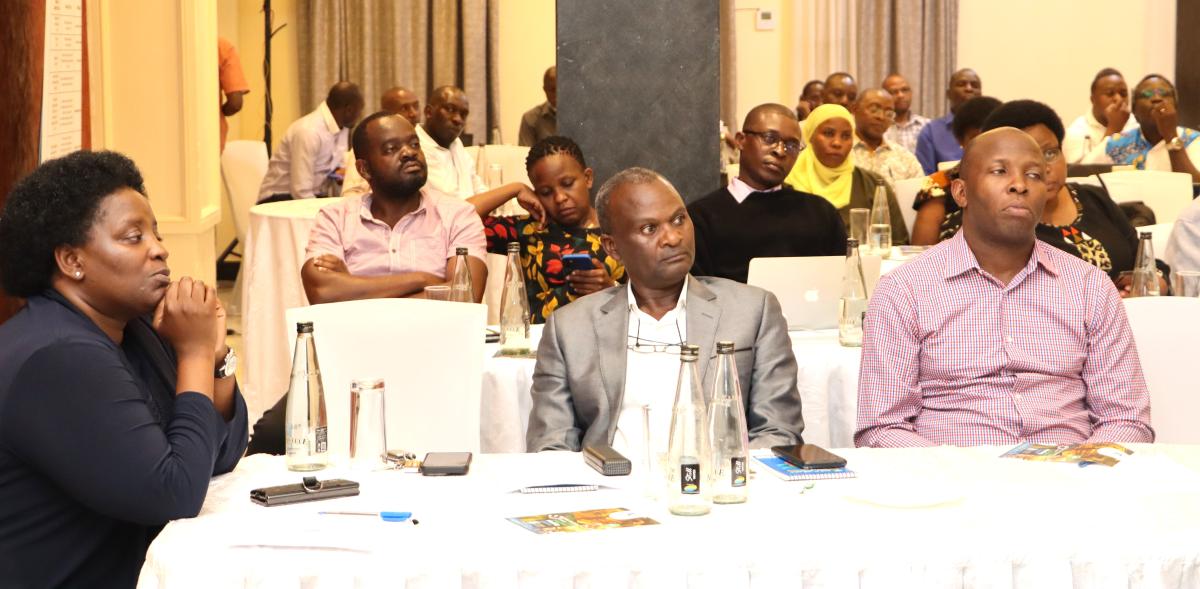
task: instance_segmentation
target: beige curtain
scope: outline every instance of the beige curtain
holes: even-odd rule
[[[495,76],[497,25],[495,0],[300,0],[297,23],[301,41],[299,58],[302,108],[307,112],[317,107],[334,83],[344,79],[357,83],[364,92],[367,113],[379,109],[379,98],[386,89],[397,85],[407,87],[421,97],[423,106],[431,90],[442,85],[454,85],[463,89],[472,105],[464,133],[473,134],[475,144],[486,143],[496,120],[498,88]]]
[[[856,2],[852,0],[798,0],[795,6],[795,13],[791,23],[791,36],[792,54],[797,57],[793,60],[791,96],[786,97],[785,104],[794,106],[804,85],[810,80],[818,79],[823,81],[829,74],[840,71],[849,72],[858,79],[860,75],[856,68],[858,56],[857,43],[860,33],[857,26]]]
[[[945,91],[951,74],[956,66],[958,0],[856,0],[858,25],[857,50],[858,55],[856,71],[861,89],[878,86],[887,75],[898,72],[909,81],[914,93],[912,111],[934,119],[948,112]]]

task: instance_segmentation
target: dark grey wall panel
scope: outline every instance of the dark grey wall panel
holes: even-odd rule
[[[1200,28],[1200,3],[1195,0],[1178,0],[1176,19],[1176,69],[1174,82],[1179,94],[1178,107],[1180,124],[1192,128],[1200,128],[1200,35],[1195,34]],[[1168,71],[1162,75],[1171,75]]]
[[[665,175],[689,202],[719,188],[719,57],[718,2],[707,0],[660,2],[641,0],[557,0],[558,132],[577,140],[596,173],[596,188],[617,171],[635,165],[651,168]]]

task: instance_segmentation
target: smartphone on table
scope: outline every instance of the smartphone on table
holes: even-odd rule
[[[822,448],[812,444],[796,444],[798,445],[772,446],[772,452],[787,462],[801,469],[833,469],[846,467],[847,463],[845,459]]]

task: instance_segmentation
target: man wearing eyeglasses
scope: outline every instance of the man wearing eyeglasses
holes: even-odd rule
[[[533,402],[527,433],[528,450],[580,450],[582,446],[608,444],[632,459],[665,453],[683,342],[700,346],[699,372],[706,391],[711,390],[716,373],[715,350],[717,341],[733,341],[752,448],[799,443],[803,425],[796,380],[797,367],[778,300],[767,291],[722,279],[689,275],[694,255],[694,231],[684,203],[671,184],[659,174],[643,168],[630,168],[615,175],[598,190],[596,204],[605,250],[625,266],[629,284],[600,291],[556,310],[547,321],[540,343],[531,393]]]
[[[799,125],[792,110],[780,104],[765,104],[756,107],[747,114],[742,129],[734,138],[740,150],[739,173],[728,185],[692,203],[687,209],[695,227],[696,255],[692,273],[698,276],[715,276],[746,283],[750,259],[758,257],[845,255],[846,231],[837,211],[826,199],[785,186],[783,182],[795,163],[800,149]]]
[[[1132,111],[1139,127],[1106,138],[1102,146],[1084,158],[1084,163],[1110,163],[1118,165],[1132,165],[1138,169],[1180,172],[1190,174],[1193,182],[1200,182],[1200,171],[1196,165],[1200,160],[1200,132],[1178,125],[1177,92],[1173,84],[1162,75],[1150,74],[1143,78],[1134,89]]]
[[[899,144],[887,139],[885,135],[896,115],[894,108],[894,98],[884,89],[867,89],[859,95],[858,100],[852,105],[851,110],[855,118],[856,141],[852,148],[855,165],[880,175],[894,188],[897,181],[925,176],[920,164],[913,154]]]

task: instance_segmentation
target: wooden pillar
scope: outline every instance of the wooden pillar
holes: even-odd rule
[[[45,15],[45,0],[29,0],[6,3],[5,16],[0,19],[0,70],[5,72],[6,82],[0,85],[0,155],[0,208],[17,181],[35,168],[38,162],[38,147],[40,127]],[[0,323],[10,317],[19,307],[21,301],[0,292]]]

